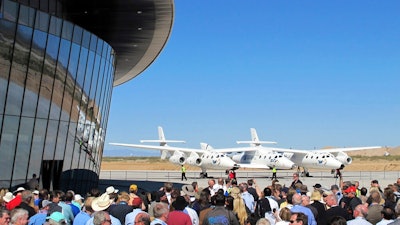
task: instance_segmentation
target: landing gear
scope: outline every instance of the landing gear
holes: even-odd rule
[[[208,176],[206,172],[201,172],[200,174],[200,178],[208,178]]]
[[[301,176],[304,177],[311,177],[309,172],[307,171],[309,170],[303,167],[303,172],[301,172]]]

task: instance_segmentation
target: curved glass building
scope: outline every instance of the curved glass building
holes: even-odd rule
[[[114,0],[110,1],[96,0],[79,1],[75,0],[0,0],[0,172],[0,187],[12,188],[23,185],[35,174],[39,175],[41,187],[49,189],[75,190],[79,193],[85,193],[92,188],[97,187],[113,87],[122,84],[138,75],[152,63],[161,51],[170,35],[173,21],[173,0]]]

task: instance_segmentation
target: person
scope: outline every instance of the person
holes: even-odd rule
[[[188,203],[183,196],[178,196],[171,204],[174,210],[169,213],[168,217],[167,224],[172,225],[192,225],[193,223],[192,219],[188,213],[184,212],[185,209],[188,204]]]
[[[331,220],[329,224],[330,225],[347,225],[347,223],[346,219],[342,218],[344,217],[338,216],[334,216]]]
[[[356,197],[356,190],[355,186],[350,186],[342,192],[346,193],[345,194],[340,201],[339,204],[342,208],[346,209],[346,210],[352,218],[353,212],[354,210],[357,205],[362,204],[361,199]],[[380,213],[381,209],[379,209],[378,214],[379,214],[378,216],[380,217]]]
[[[324,200],[329,208],[325,213],[325,223],[322,224],[329,224],[333,217],[338,216],[340,216],[348,220],[352,218],[350,216],[345,209],[339,206],[338,205],[337,198],[332,194],[325,196]]]
[[[183,181],[183,179],[187,180],[186,175],[186,169],[184,165],[182,165],[181,168],[181,181]]]
[[[41,200],[39,203],[39,209],[38,213],[37,213],[33,216],[29,218],[29,225],[40,225],[45,224],[48,211],[49,205],[51,202],[47,200]]]
[[[371,204],[369,205],[367,211],[368,213],[369,214],[365,215],[365,219],[369,221],[370,223],[375,224],[381,220],[382,218],[382,213],[383,207],[384,206],[380,205],[381,199],[381,195],[379,192],[379,191],[374,190],[370,192]]]
[[[165,203],[161,202],[157,202],[152,209],[154,217],[154,219],[150,224],[150,225],[154,225],[158,224],[163,225],[167,225],[167,223],[169,212],[168,205]]]
[[[20,208],[16,208],[12,210],[11,213],[10,218],[11,216],[10,223],[8,224],[13,225],[26,225],[28,222],[28,211],[24,209]]]
[[[256,223],[255,225],[271,225],[270,221],[265,218],[260,218]]]
[[[25,188],[21,187],[18,187],[16,191],[13,192],[14,198],[13,198],[6,204],[6,208],[11,211],[12,210],[18,206],[22,201],[22,197],[21,194],[23,190],[24,192]]]
[[[39,182],[36,174],[34,173],[32,176],[32,177],[28,182],[27,184],[30,190],[37,190],[39,187]]]
[[[111,224],[111,218],[108,212],[104,211],[97,211],[99,212],[95,212],[93,218],[93,224],[96,225],[107,225]]]
[[[10,216],[10,212],[6,209],[0,209],[0,225],[8,225],[10,221],[11,217]]]
[[[56,212],[58,211],[51,213],[51,215],[47,217],[46,217],[48,221],[44,224],[47,225],[65,225],[67,224],[65,216],[60,212]]]
[[[296,189],[296,184],[302,184],[302,183],[299,179],[299,173],[293,173],[293,180],[290,186],[291,188]]]
[[[202,225],[217,225],[215,224],[222,225],[239,225],[238,219],[236,217],[233,213],[233,212],[226,209],[225,206],[225,195],[220,193],[217,193],[215,199],[215,207],[208,212],[205,217],[203,221]]]
[[[129,194],[126,192],[121,192],[118,198],[118,200],[116,204],[111,205],[109,211],[110,215],[111,215],[117,218],[122,223],[120,224],[125,224],[125,218],[127,214],[133,211],[134,207],[130,205],[128,205],[128,203],[130,199]]]
[[[272,169],[272,176],[271,180],[273,180],[277,179],[277,174],[276,176],[277,170],[275,164]]]
[[[239,186],[239,187],[241,194],[241,198],[243,199],[246,206],[250,211],[252,213],[254,213],[255,207],[255,203],[256,203],[252,194],[248,192],[248,184],[246,183],[241,183]]]
[[[32,192],[29,190],[24,190],[23,192],[22,190],[21,197],[22,201],[21,202],[16,208],[20,208],[24,209],[28,211],[29,218],[35,215],[36,213],[34,208],[30,205],[33,198]]]
[[[130,205],[134,207],[135,208],[141,208],[143,210],[147,209],[146,208],[146,207],[143,200],[139,194],[138,193],[138,188],[136,184],[131,184],[129,189],[129,193],[130,199],[128,203]]]
[[[302,201],[302,197],[300,194],[296,193],[295,195],[294,193],[292,200],[293,206],[290,210],[292,213],[292,217],[294,213],[302,213],[306,215],[308,219],[308,225],[315,225],[317,224],[313,213],[310,209],[306,207],[301,205]]]
[[[150,217],[148,213],[144,211],[140,208],[136,208],[131,212],[126,215],[125,220],[125,225],[135,225],[140,223],[141,224],[150,224]]]
[[[241,189],[237,187],[233,187],[231,191],[230,196],[233,198],[231,203],[231,207],[233,212],[237,217],[240,224],[243,225],[247,219],[248,215],[248,211],[249,209],[247,205],[246,201],[243,197],[243,193]],[[251,197],[252,200],[253,198],[251,194],[250,194],[246,191],[247,195],[247,197]],[[250,207],[254,208],[254,199],[253,202]],[[251,211],[254,212],[254,209]]]
[[[95,212],[104,211],[108,211],[108,210],[110,206],[114,201],[113,199],[110,199],[110,197],[107,193],[103,193],[100,197],[97,197],[92,200],[91,205],[93,211]],[[116,218],[111,215],[110,214],[111,223],[115,225],[121,225],[121,222]],[[93,215],[86,223],[86,225],[92,225],[94,222],[94,217]]]
[[[77,215],[74,219],[73,224],[73,225],[77,225],[86,224],[86,223],[91,217],[91,216],[93,213],[94,212],[91,206],[92,200],[96,197],[88,197],[85,201],[82,210]]]
[[[350,220],[347,221],[347,224],[350,225],[372,225],[371,223],[366,220],[366,215],[367,217],[368,210],[366,206],[362,204],[356,206],[353,212],[354,219]]]
[[[316,218],[317,224],[323,224],[324,219],[325,221],[325,216],[326,208],[325,204],[321,202],[321,196],[322,198],[320,191],[316,190],[312,192],[310,198],[313,202],[310,204],[317,209],[318,214]]]
[[[290,220],[291,214],[290,209],[289,209],[285,207],[283,208],[279,211],[279,214],[276,213],[275,216],[276,214],[276,221],[277,221],[275,225],[288,225]]]
[[[257,192],[256,188],[253,187],[254,181],[253,179],[249,179],[247,182],[248,186],[248,191],[253,197],[255,202],[257,202],[257,201],[259,197],[257,193]]]
[[[303,213],[299,212],[294,212],[296,213],[292,213],[290,219],[290,224],[295,224],[304,225],[308,224],[308,220],[307,216]]]
[[[386,225],[394,221],[394,211],[390,208],[385,208],[381,211],[382,217],[382,219],[377,223],[375,224],[378,225]]]

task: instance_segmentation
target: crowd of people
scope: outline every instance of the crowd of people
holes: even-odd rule
[[[2,188],[1,193],[0,225],[6,224],[19,225],[107,225],[111,224],[118,225],[253,225],[274,225],[297,224],[318,225],[371,224],[377,225],[400,224],[400,179],[384,188],[379,186],[379,181],[372,179],[370,188],[360,187],[357,181],[352,182],[340,180],[339,185],[324,187],[320,184],[313,184],[311,189],[301,181],[298,173],[294,173],[292,182],[288,185],[282,184],[275,179],[266,187],[259,187],[255,179],[251,179],[241,182],[232,177],[215,179],[208,179],[208,187],[199,187],[197,182],[184,185],[180,188],[174,187],[173,183],[167,182],[158,190],[150,193],[140,192],[137,184],[132,184],[125,190],[119,190],[110,185],[105,190],[93,189],[83,196],[70,190],[65,192],[58,190],[49,191],[45,189],[35,189],[27,190],[20,186],[14,193]]]

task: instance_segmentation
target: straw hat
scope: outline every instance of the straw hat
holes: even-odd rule
[[[106,193],[105,193],[100,196],[96,198],[94,198],[91,204],[93,210],[96,211],[102,211],[108,208],[113,202],[113,200],[108,197],[110,196]]]
[[[13,193],[9,192],[8,192],[2,197],[4,201],[8,203],[9,202],[13,199],[14,199],[14,197]]]

